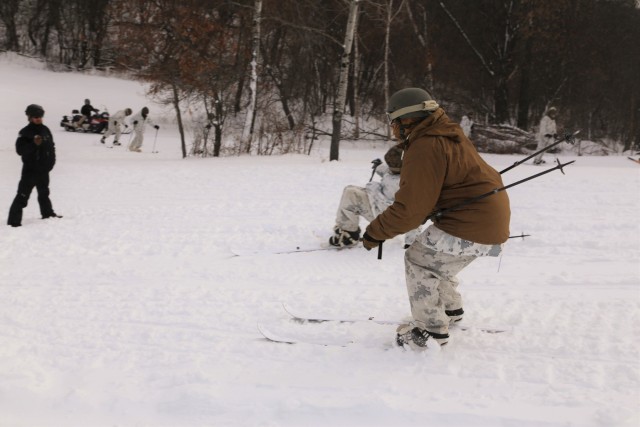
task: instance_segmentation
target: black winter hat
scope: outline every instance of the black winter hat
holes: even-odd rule
[[[25,112],[28,117],[43,117],[44,115],[44,110],[42,106],[35,104],[31,104],[26,108]]]

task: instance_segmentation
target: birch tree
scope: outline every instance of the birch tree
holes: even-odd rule
[[[262,0],[255,0],[254,5],[254,11],[252,23],[252,43],[251,74],[249,86],[250,92],[250,99],[242,135],[242,142],[246,147],[246,152],[249,153],[251,149],[251,142],[253,134],[253,126],[255,121],[256,113],[257,88],[258,84],[258,66],[260,46],[260,29],[262,5]]]
[[[404,0],[401,1],[397,9],[394,13],[394,0],[385,0],[385,32],[384,55],[384,79],[383,83],[384,87],[384,101],[385,109],[389,104],[389,95],[390,91],[389,84],[390,40],[392,22],[402,9],[404,4]],[[391,128],[389,124],[387,127],[387,138],[391,139]]]
[[[334,104],[334,109],[332,121],[333,129],[330,150],[330,160],[339,160],[339,147],[341,138],[342,122],[345,106],[347,91],[351,51],[355,35],[359,0],[351,0],[343,48],[344,50],[341,58],[338,89]]]

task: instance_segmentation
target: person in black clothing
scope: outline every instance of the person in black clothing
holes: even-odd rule
[[[23,166],[17,194],[10,208],[7,224],[14,227],[21,227],[23,208],[27,206],[30,195],[35,186],[37,190],[40,210],[43,219],[52,217],[61,218],[54,211],[49,196],[49,173],[53,168],[56,162],[55,145],[52,135],[48,127],[42,124],[44,111],[42,107],[33,103],[26,108],[26,114],[30,123],[20,131],[16,143],[16,153],[22,157]]]
[[[81,112],[81,116],[79,121],[75,123],[76,128],[80,128],[85,121],[90,121],[92,113],[95,112],[97,113],[99,110],[94,108],[91,104],[91,103],[90,99],[86,99],[84,100],[84,104],[82,107],[80,111]]]

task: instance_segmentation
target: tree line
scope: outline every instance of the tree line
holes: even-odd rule
[[[640,147],[640,8],[633,0],[232,0],[3,0],[0,4],[0,45],[6,50],[36,56],[75,70],[93,68],[123,71],[150,82],[152,93],[175,108],[185,157],[188,153],[185,130],[197,123],[191,154],[219,156],[225,139],[234,139],[233,150],[260,153],[309,150],[318,134],[332,135],[331,159],[337,159],[340,138],[387,138],[389,134],[383,115],[389,95],[402,87],[417,86],[429,90],[454,119],[471,110],[481,123],[507,125],[533,131],[546,108],[557,106],[561,127],[581,130],[584,138],[621,141],[625,148]],[[326,116],[332,116],[333,129],[327,129]]]

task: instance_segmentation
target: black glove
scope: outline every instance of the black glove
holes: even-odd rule
[[[558,138],[557,132],[556,134],[553,134],[553,138],[556,139]]]
[[[124,128],[128,128],[128,125],[127,124],[123,125],[126,127]]]
[[[156,125],[153,127],[157,130],[160,128],[158,127],[160,126]]]
[[[545,134],[544,137],[549,138],[550,138],[554,135],[550,134]]]
[[[207,124],[205,127],[207,129],[209,129],[213,126],[211,124]]]
[[[382,164],[382,161],[379,159],[374,159],[371,163],[373,164],[372,168],[375,169],[380,165]]]
[[[136,125],[138,124],[138,121],[134,121],[133,124]]]
[[[362,239],[363,247],[368,251],[379,246],[380,244],[384,242],[384,240],[379,240],[375,239],[372,237],[366,232],[365,232]]]

